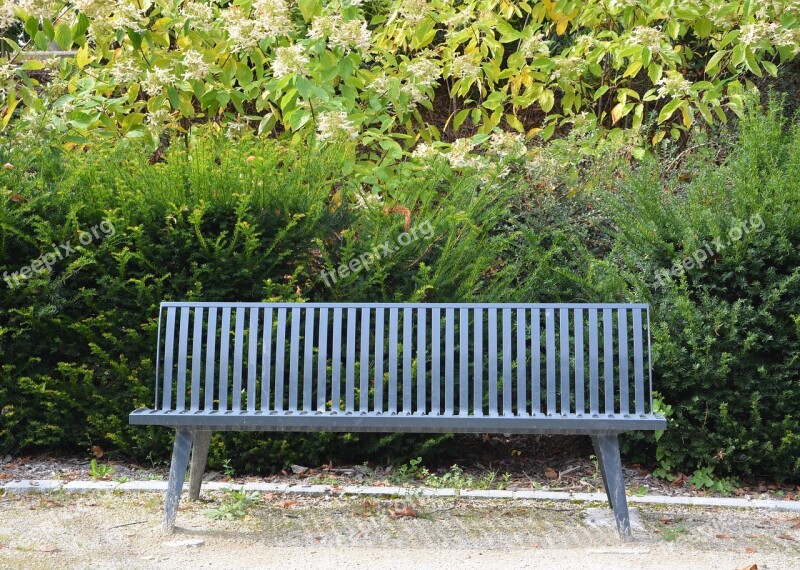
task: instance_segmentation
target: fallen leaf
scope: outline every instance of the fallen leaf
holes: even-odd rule
[[[551,468],[547,468],[545,471],[545,476],[549,479],[554,479],[558,478],[558,474],[555,470]]]
[[[734,535],[727,533],[719,533],[721,534],[716,534],[716,538],[721,539],[731,539],[735,538]]]
[[[660,518],[659,520],[661,523],[666,525],[673,524],[676,522],[675,519],[671,518]]]
[[[754,563],[749,565],[744,566],[737,570],[758,570],[758,565]]]
[[[796,541],[797,539],[787,534],[780,534],[782,535],[778,535],[778,538],[785,540],[792,541]]]
[[[757,552],[757,549],[749,546],[744,548],[745,553],[751,554]]]
[[[290,508],[295,505],[298,504],[298,500],[285,500],[281,503],[279,503],[279,507],[286,509]]]
[[[264,499],[270,501],[268,500],[273,500],[275,496],[274,493],[267,493],[263,495],[263,497]]]
[[[99,459],[103,457],[104,453],[103,449],[99,446],[95,445],[96,446],[92,446],[92,452],[95,457],[95,458]]]
[[[41,552],[50,553],[59,551],[59,547],[52,545],[46,545],[48,546],[43,546],[39,549]]]
[[[395,518],[408,517],[413,518],[418,516],[418,512],[414,509],[410,507],[406,506],[406,507],[392,511],[388,514],[391,518]]]
[[[20,194],[16,193],[10,196],[10,200],[14,202],[19,202],[21,199],[22,198]]]

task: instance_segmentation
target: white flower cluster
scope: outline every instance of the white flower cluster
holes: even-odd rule
[[[220,16],[225,23],[225,29],[229,39],[231,50],[235,52],[248,50],[256,47],[262,39],[285,36],[294,31],[290,10],[287,0],[255,0],[252,11],[252,18],[237,6],[230,6]]]
[[[189,49],[184,52],[182,63],[185,69],[183,76],[183,81],[196,80],[202,80],[206,78],[210,70],[210,65],[204,61],[203,54],[195,50]]]
[[[73,0],[76,7],[89,19],[91,24],[89,33],[90,39],[94,40],[98,36],[107,36],[113,34],[116,29],[130,29],[137,32],[142,32],[146,30],[149,24],[149,19],[145,14],[152,4],[152,0],[143,0],[139,2],[128,0]]]
[[[137,65],[136,60],[132,58],[123,56],[114,61],[114,62],[110,68],[109,72],[115,83],[120,84],[125,84],[138,81],[141,76],[141,71]]]
[[[453,168],[473,168],[481,165],[478,157],[471,155],[471,151],[476,146],[474,142],[467,138],[460,138],[453,142],[450,150],[447,154],[447,160]]]
[[[539,33],[523,40],[520,46],[520,52],[528,59],[534,58],[540,55],[546,57],[550,55],[550,50],[549,41],[546,40],[544,34]]]
[[[585,71],[588,65],[585,59],[581,57],[575,56],[563,57],[565,56],[557,56],[552,59],[556,66],[551,73],[551,79],[555,81],[562,79],[573,81],[577,80]]]
[[[424,161],[433,159],[442,156],[440,152],[434,147],[424,142],[422,142],[417,145],[412,153],[412,158]]]
[[[403,20],[413,25],[419,24],[427,15],[430,9],[430,4],[425,0],[402,0],[398,8],[399,15],[402,16]]]
[[[159,95],[165,87],[172,86],[177,82],[177,78],[170,69],[157,66],[146,71],[144,77],[141,82],[141,88],[148,96],[153,97]]]
[[[306,66],[310,61],[305,52],[304,46],[300,44],[295,44],[288,47],[278,47],[275,51],[275,58],[272,64],[273,75],[280,79],[292,74],[304,74],[306,71]]]
[[[798,31],[787,28],[776,22],[755,22],[757,23],[741,26],[739,40],[743,44],[749,46],[757,45],[764,41],[766,41],[777,47],[793,47],[796,54],[799,48],[798,43]]]
[[[637,26],[630,31],[627,37],[627,43],[631,45],[640,45],[644,47],[648,47],[653,54],[657,54],[661,51],[663,36],[662,31],[655,28],[643,26]]]
[[[637,7],[641,5],[640,0],[609,0],[607,7],[610,12],[615,14],[624,10],[630,7]]]
[[[496,156],[501,159],[518,159],[524,156],[527,152],[527,148],[524,141],[524,137],[521,134],[497,130],[491,136],[489,140],[488,152]]]
[[[339,112],[333,111],[320,113],[317,118],[317,140],[321,142],[333,142],[357,138],[358,131],[353,122],[348,119],[346,112]]]
[[[459,11],[455,11],[452,15],[444,19],[442,23],[448,30],[452,30],[466,26],[471,20],[472,15],[471,10],[466,8]]]
[[[16,0],[0,0],[0,33],[16,23],[17,19],[14,13],[15,8],[17,3]]]
[[[420,57],[407,64],[406,69],[413,82],[422,87],[435,87],[439,78],[441,77],[441,70],[437,61],[424,57]]]
[[[335,12],[331,14],[316,17],[312,23],[311,28],[308,32],[308,36],[315,40],[327,40],[328,49],[342,48],[346,53],[354,49],[364,54],[369,50],[371,43],[371,32],[367,27],[367,21],[358,18],[345,21],[340,13]]]
[[[477,78],[481,70],[479,64],[475,62],[473,57],[465,54],[455,57],[450,64],[451,76],[458,78]]]
[[[205,2],[195,1],[189,1],[184,3],[180,10],[180,14],[184,21],[188,21],[190,28],[202,32],[210,32],[215,26],[214,12],[211,4]]]
[[[691,94],[692,83],[684,78],[680,72],[674,71],[668,71],[667,74],[660,79],[657,84],[659,86],[658,93],[659,97],[678,97]]]
[[[4,2],[3,7],[4,11],[12,12],[15,6],[19,8],[29,16],[39,19],[45,18],[50,19],[55,15],[60,3],[54,0],[18,0],[15,2]]]

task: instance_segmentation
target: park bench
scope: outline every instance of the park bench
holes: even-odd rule
[[[156,361],[155,404],[152,409],[138,409],[130,414],[130,424],[167,426],[176,429],[165,507],[164,529],[171,533],[191,453],[189,498],[198,499],[212,431],[268,431],[541,434],[590,434],[619,533],[631,534],[617,434],[634,430],[665,430],[666,419],[652,411],[649,310],[646,304],[248,303],[163,302],[160,309]]]

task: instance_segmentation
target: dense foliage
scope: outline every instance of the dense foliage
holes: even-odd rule
[[[490,132],[497,127],[546,138],[577,123],[616,128],[642,156],[644,136],[652,135],[655,143],[668,133],[677,138],[700,117],[708,123],[726,119],[728,110],[742,115],[745,92],[755,87],[751,77],[778,74],[781,65],[795,58],[800,48],[800,6],[796,1],[700,0],[677,2],[670,0],[551,0],[512,2],[505,0],[297,0],[112,0],[5,0],[2,26],[9,53],[0,60],[0,106],[4,106],[3,126],[16,117],[36,133],[74,144],[89,144],[101,138],[146,137],[156,146],[165,131],[184,131],[192,121],[220,121],[232,129],[255,128],[259,133],[316,131],[320,141],[351,136],[364,146],[363,166],[398,161],[421,141],[430,142]],[[54,41],[62,50],[75,49],[77,55],[47,62],[25,58],[22,48],[47,49]]]

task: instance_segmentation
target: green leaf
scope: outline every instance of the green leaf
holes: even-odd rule
[[[554,104],[554,92],[549,89],[545,89],[541,94],[538,99],[539,104],[544,112],[547,113],[553,108]]]
[[[469,108],[465,108],[458,112],[455,116],[453,123],[453,129],[458,130],[464,122],[469,114],[470,110]]]
[[[768,73],[774,77],[777,77],[778,70],[776,65],[771,62],[764,60],[765,61],[761,61],[761,64]]]
[[[298,5],[302,15],[305,22],[309,22],[314,16],[318,15],[322,6],[320,0],[299,0]]]
[[[47,37],[45,33],[41,31],[37,31],[34,37],[34,43],[40,50],[45,51],[48,49],[50,42],[50,38]]]
[[[660,79],[661,79],[663,71],[663,67],[658,64],[652,63],[648,68],[648,75],[653,85],[657,84]]]
[[[64,22],[60,22],[55,29],[55,34],[54,38],[57,44],[62,50],[66,50],[70,48],[72,44],[72,34],[70,26]]]
[[[44,63],[37,59],[29,59],[23,63],[20,67],[20,69],[25,70],[38,70],[44,68]]]
[[[54,27],[52,21],[48,18],[43,18],[41,21],[42,30],[49,40],[52,41],[55,35]]]
[[[609,90],[609,86],[607,85],[603,85],[596,90],[593,96],[593,100],[596,101]]]
[[[505,119],[509,126],[510,126],[520,133],[524,133],[525,129],[521,121],[514,115],[510,113],[505,114]]]
[[[674,112],[680,105],[683,99],[675,98],[665,105],[659,113],[657,122],[660,124],[664,122],[670,118]]]

